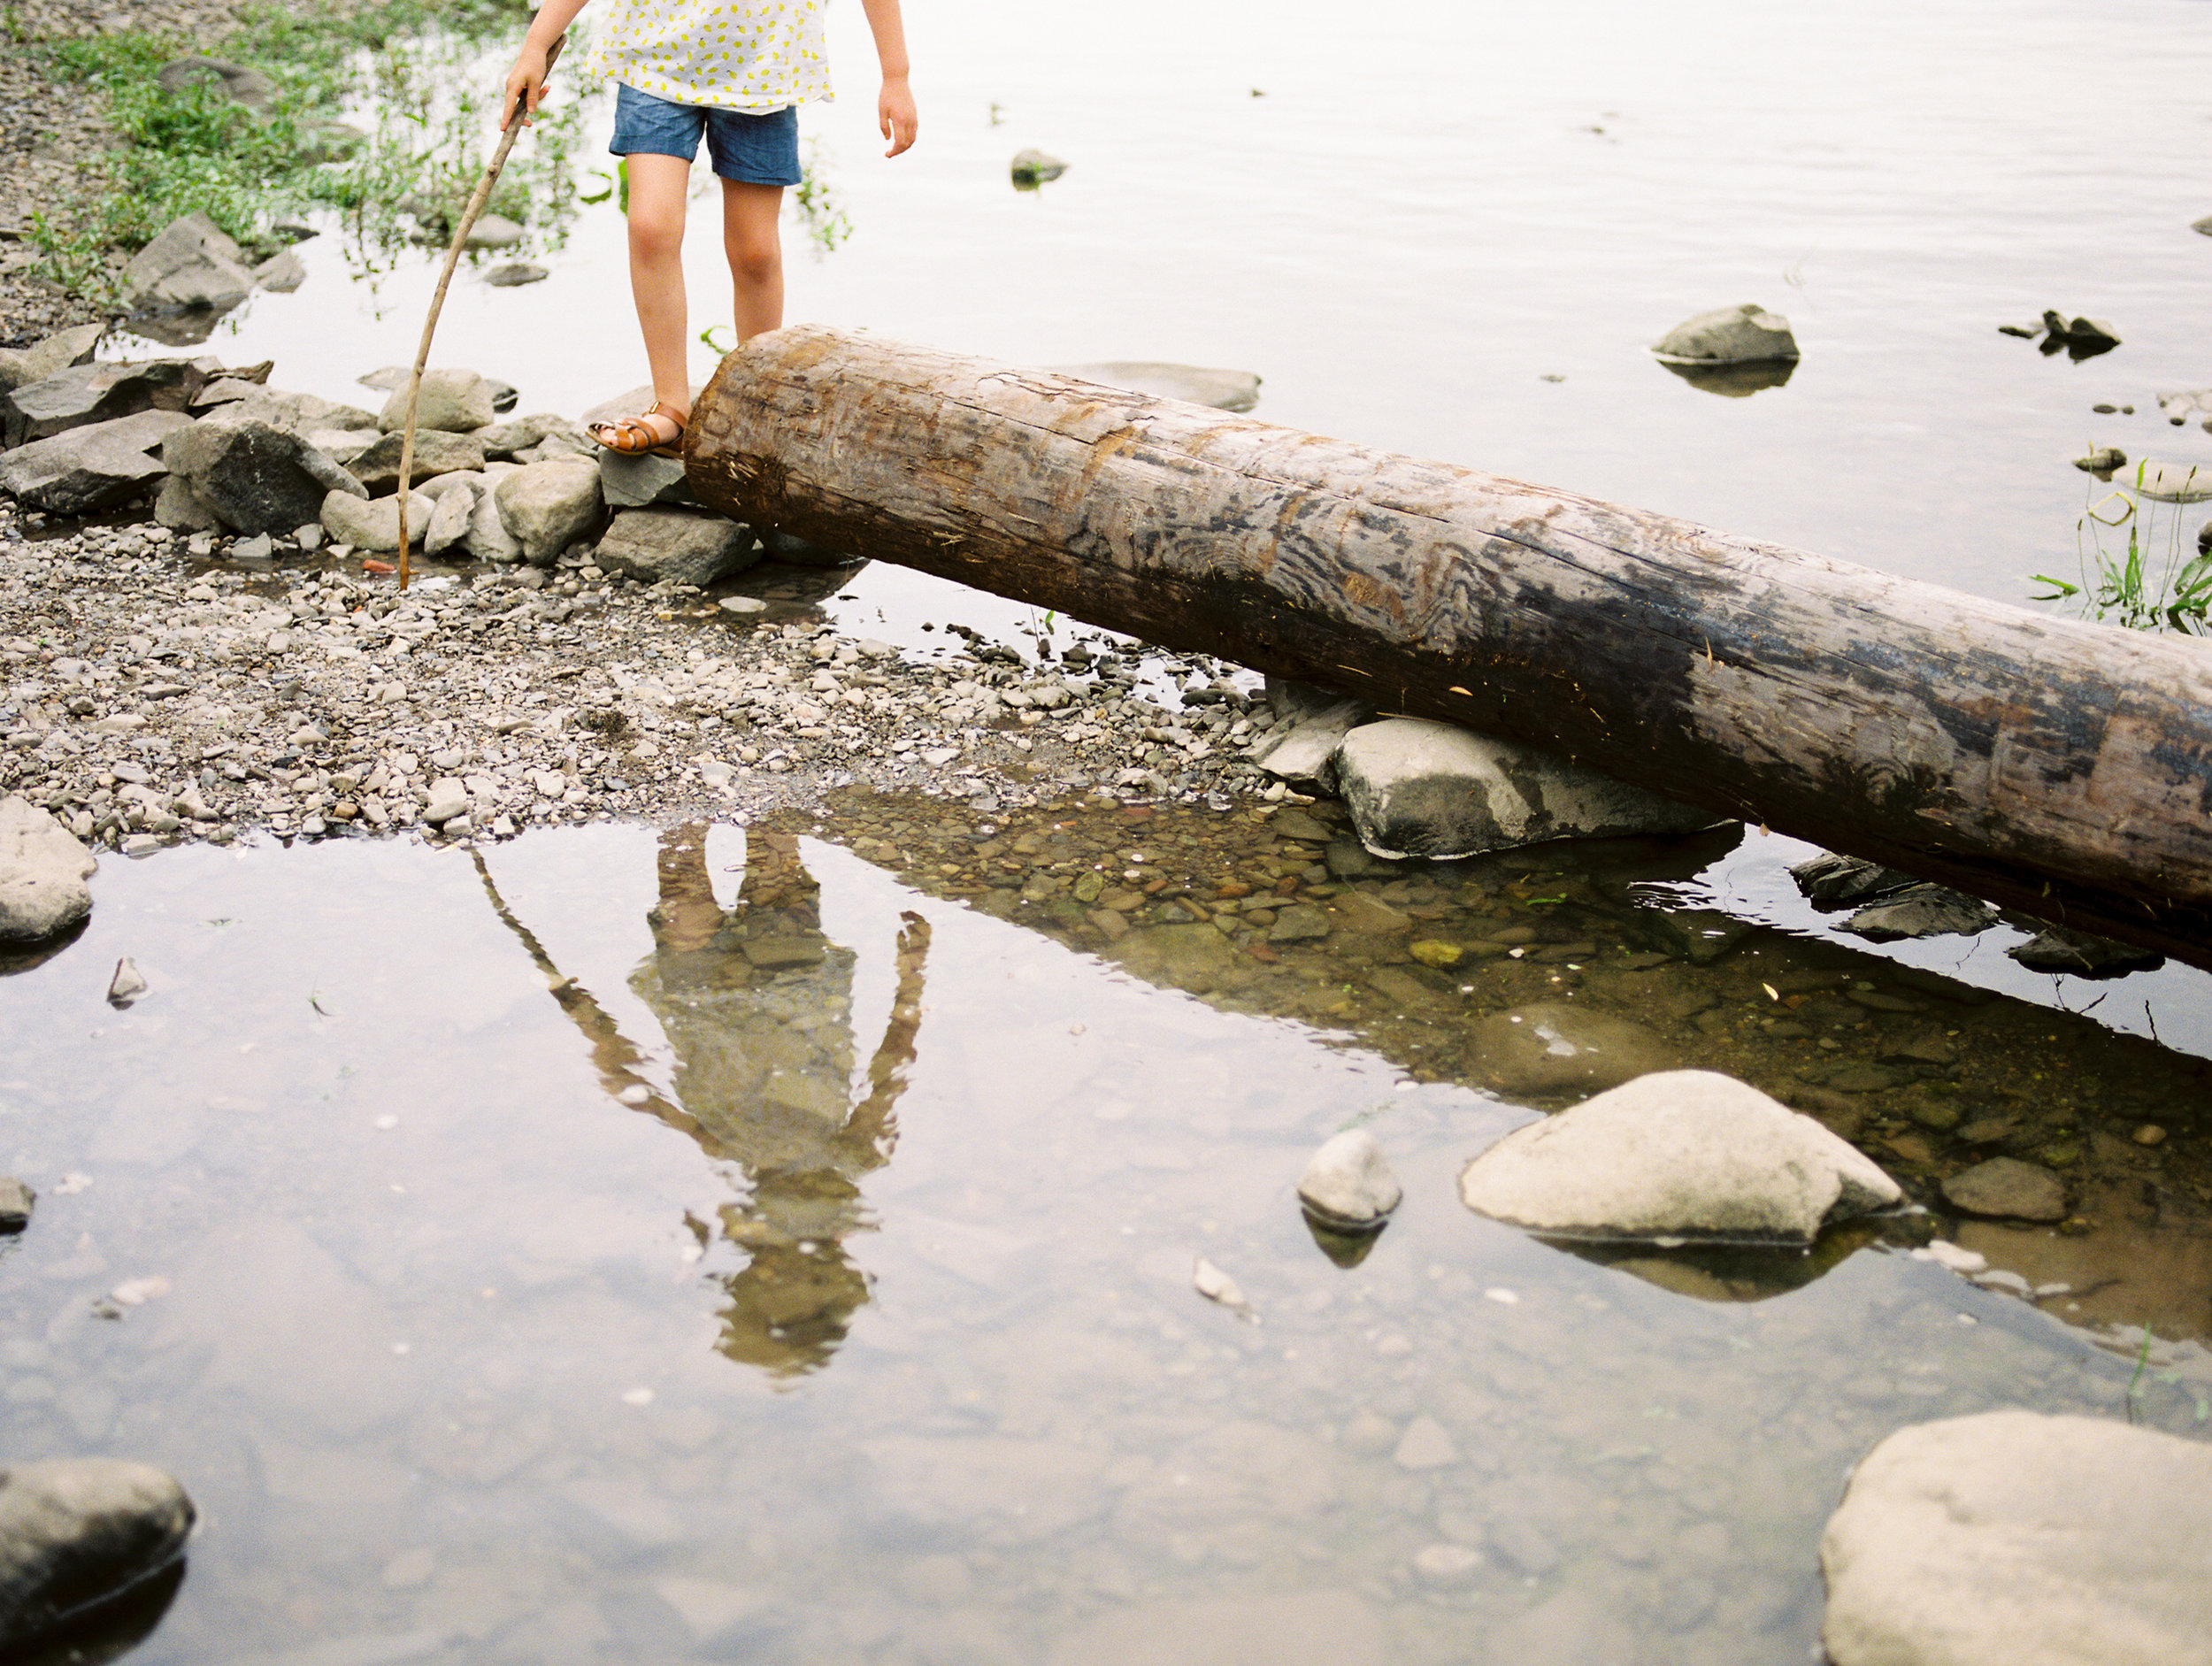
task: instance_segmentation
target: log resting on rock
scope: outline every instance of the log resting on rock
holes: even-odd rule
[[[2040,917],[2212,964],[2212,645],[2072,622],[1545,488],[1053,374],[815,326],[754,337],[728,356],[697,403],[687,445],[687,475],[700,500],[749,524],[924,570],[1184,651],[1202,651],[1371,701],[1379,707],[1537,743],[1631,783],[1955,886]]]

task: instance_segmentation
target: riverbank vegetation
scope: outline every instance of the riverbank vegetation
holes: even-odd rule
[[[495,142],[496,106],[505,64],[530,15],[510,0],[394,0],[372,5],[331,0],[249,6],[222,39],[196,41],[131,30],[32,44],[49,74],[97,98],[119,142],[101,162],[99,192],[71,214],[35,215],[30,229],[52,280],[94,300],[111,300],[119,261],[180,215],[203,211],[250,251],[267,254],[287,241],[287,220],[331,209],[342,215],[350,256],[369,273],[383,269],[409,241],[442,241]],[[586,101],[573,96],[549,104],[505,171],[491,208],[520,224],[541,246],[557,246],[576,209],[574,159]],[[255,73],[267,86],[251,104],[218,81],[165,88],[157,77],[164,64],[202,52]]]

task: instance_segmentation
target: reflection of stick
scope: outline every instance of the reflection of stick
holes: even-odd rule
[[[520,110],[510,113],[503,104],[503,132],[500,142],[466,206],[450,244],[426,319],[418,350],[409,379],[399,480],[398,510],[398,585],[403,591],[409,587],[411,573],[408,507],[420,381],[444,299],[466,240],[483,211],[498,176],[525,125]],[[546,70],[549,76],[565,42],[565,35],[557,38],[547,55]]]
[[[916,1058],[921,1012],[925,961],[931,939],[930,926],[922,917],[910,910],[902,913],[902,926],[896,949],[897,982],[889,1022],[869,1067],[870,1093],[855,1109],[846,1126],[848,1134],[868,1142],[879,1161],[887,1161],[897,1140],[895,1105],[906,1085],[907,1069]]]
[[[471,855],[495,915],[511,929],[545,978],[553,996],[588,1042],[595,1067],[608,1093],[621,1103],[623,1093],[641,1088],[649,1097],[636,1107],[695,1140],[710,1158],[722,1160],[733,1157],[694,1117],[655,1089],[641,1072],[646,1056],[621,1033],[615,1020],[579,982],[563,976],[537,938],[509,909],[492,879],[480,850]]]

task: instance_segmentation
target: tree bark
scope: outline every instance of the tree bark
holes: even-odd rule
[[[757,336],[729,356],[697,403],[686,456],[695,494],[734,518],[961,581],[1146,640],[1357,695],[1382,707],[1543,745],[1617,778],[1844,852],[1891,864],[2041,917],[2212,965],[2212,646],[2068,621],[1592,499],[1056,375],[816,326]]]

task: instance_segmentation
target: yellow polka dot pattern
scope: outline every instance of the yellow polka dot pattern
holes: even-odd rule
[[[597,27],[587,71],[674,103],[763,112],[833,96],[824,41],[824,23],[828,0],[614,0]]]

